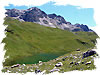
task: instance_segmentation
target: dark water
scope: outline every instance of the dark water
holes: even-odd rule
[[[40,62],[38,61],[47,62],[48,61],[56,58],[60,56],[59,55],[53,54],[38,54],[36,55],[30,56],[21,58],[15,62],[17,63],[15,64],[34,64]]]

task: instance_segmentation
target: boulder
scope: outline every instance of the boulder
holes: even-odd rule
[[[41,70],[36,69],[35,72],[36,73],[41,73]]]
[[[80,51],[79,47],[76,51]]]
[[[67,58],[69,57],[67,56],[61,59],[64,61],[65,61],[66,57]]]
[[[75,62],[70,62],[70,65],[74,63]]]
[[[75,65],[79,65],[79,63],[75,62]]]
[[[61,67],[63,65],[62,62],[60,62],[55,65],[57,67]]]
[[[61,70],[58,69],[54,69],[50,70],[50,72],[59,71]]]
[[[92,50],[90,50],[84,53],[83,54],[83,58],[96,54],[96,52]]]
[[[19,67],[19,64],[17,64],[12,66],[10,67],[12,68]]]
[[[90,61],[85,64],[86,65],[92,64],[91,63],[91,61]]]
[[[64,57],[62,60],[65,61]]]

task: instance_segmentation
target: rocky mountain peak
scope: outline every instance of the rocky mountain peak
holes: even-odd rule
[[[60,21],[61,25],[63,23],[67,24],[67,23],[63,17],[59,15],[57,15],[54,13],[52,14],[48,14],[48,17],[54,19],[58,20],[59,21]]]
[[[47,14],[43,11],[36,7],[33,7],[25,10],[11,9],[7,9],[7,12],[4,14],[7,14],[8,17],[14,17],[14,18],[19,20],[22,21],[33,22],[37,23],[41,25],[52,27],[61,29],[65,30],[76,31],[74,32],[79,31],[84,31],[89,32],[87,31],[91,31],[93,30],[89,29],[87,25],[79,24],[78,23],[74,25],[71,24],[71,22],[68,22],[64,19],[65,18],[59,15],[54,14],[56,13],[51,14]]]
[[[21,16],[24,12],[24,10],[20,10],[13,8],[15,9],[5,9],[8,11],[4,14],[6,14],[10,17],[16,17]]]
[[[52,14],[48,14],[48,17],[53,19],[58,16],[54,13]]]
[[[32,10],[36,11],[40,11],[40,9],[36,7],[32,7],[26,10],[30,11]]]

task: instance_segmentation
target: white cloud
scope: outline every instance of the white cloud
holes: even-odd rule
[[[55,5],[67,5],[68,4],[73,5],[80,6],[84,8],[94,8],[95,4],[97,4],[95,5],[99,4],[99,2],[98,4],[99,0],[53,0],[55,3]]]
[[[16,5],[19,6],[23,5],[30,6],[30,5],[35,6],[39,6],[51,1],[52,0],[0,0],[5,4],[14,4],[16,7]]]
[[[5,16],[4,12],[5,14],[4,6],[8,6],[6,5],[11,4],[19,6],[23,5],[28,6],[40,6],[47,3],[51,1],[52,2],[54,2],[54,5],[68,5],[68,4],[76,6],[80,6],[82,8],[93,8],[94,10],[94,18],[96,22],[97,26],[96,26],[93,28],[98,34],[100,37],[100,13],[99,9],[100,5],[99,2],[100,4],[100,0],[0,0],[0,43],[2,40],[4,36],[5,38],[4,32],[3,32],[5,28],[4,25],[2,25],[4,21],[3,19]],[[97,68],[95,72],[95,70],[91,71],[78,72],[78,71],[73,72],[69,73],[71,72],[65,73],[64,74],[64,75],[69,74],[73,75],[74,74],[80,75],[81,73],[82,75],[87,74],[85,75],[90,74],[92,75],[97,74],[98,75],[100,70],[100,67],[97,66],[100,66],[98,62],[99,62],[100,62],[100,59],[95,60],[97,61],[96,63],[95,61]],[[0,53],[1,53],[0,56],[1,54],[0,58],[1,62],[0,63],[0,69],[2,69],[2,64],[1,66],[2,62],[4,53],[3,50],[4,44],[0,44],[0,50],[1,48]],[[100,49],[99,51],[100,47],[100,41],[98,38],[98,40],[97,49],[98,47],[97,51],[100,55]],[[0,74],[1,75],[9,75],[7,74]],[[56,74],[59,75],[63,75],[61,74]],[[16,74],[11,74],[14,75]],[[56,75],[55,73],[54,75]]]

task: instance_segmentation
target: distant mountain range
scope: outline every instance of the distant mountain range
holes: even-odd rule
[[[62,16],[54,14],[47,14],[43,11],[36,7],[33,7],[25,10],[11,9],[5,9],[8,11],[5,13],[7,17],[13,17],[14,19],[18,19],[20,21],[31,22],[38,23],[38,24],[50,27],[57,28],[65,30],[68,30],[73,32],[82,31],[89,32],[93,32],[93,30],[89,29],[87,25],[79,24],[78,23],[74,25],[71,24],[71,22],[67,22]]]

